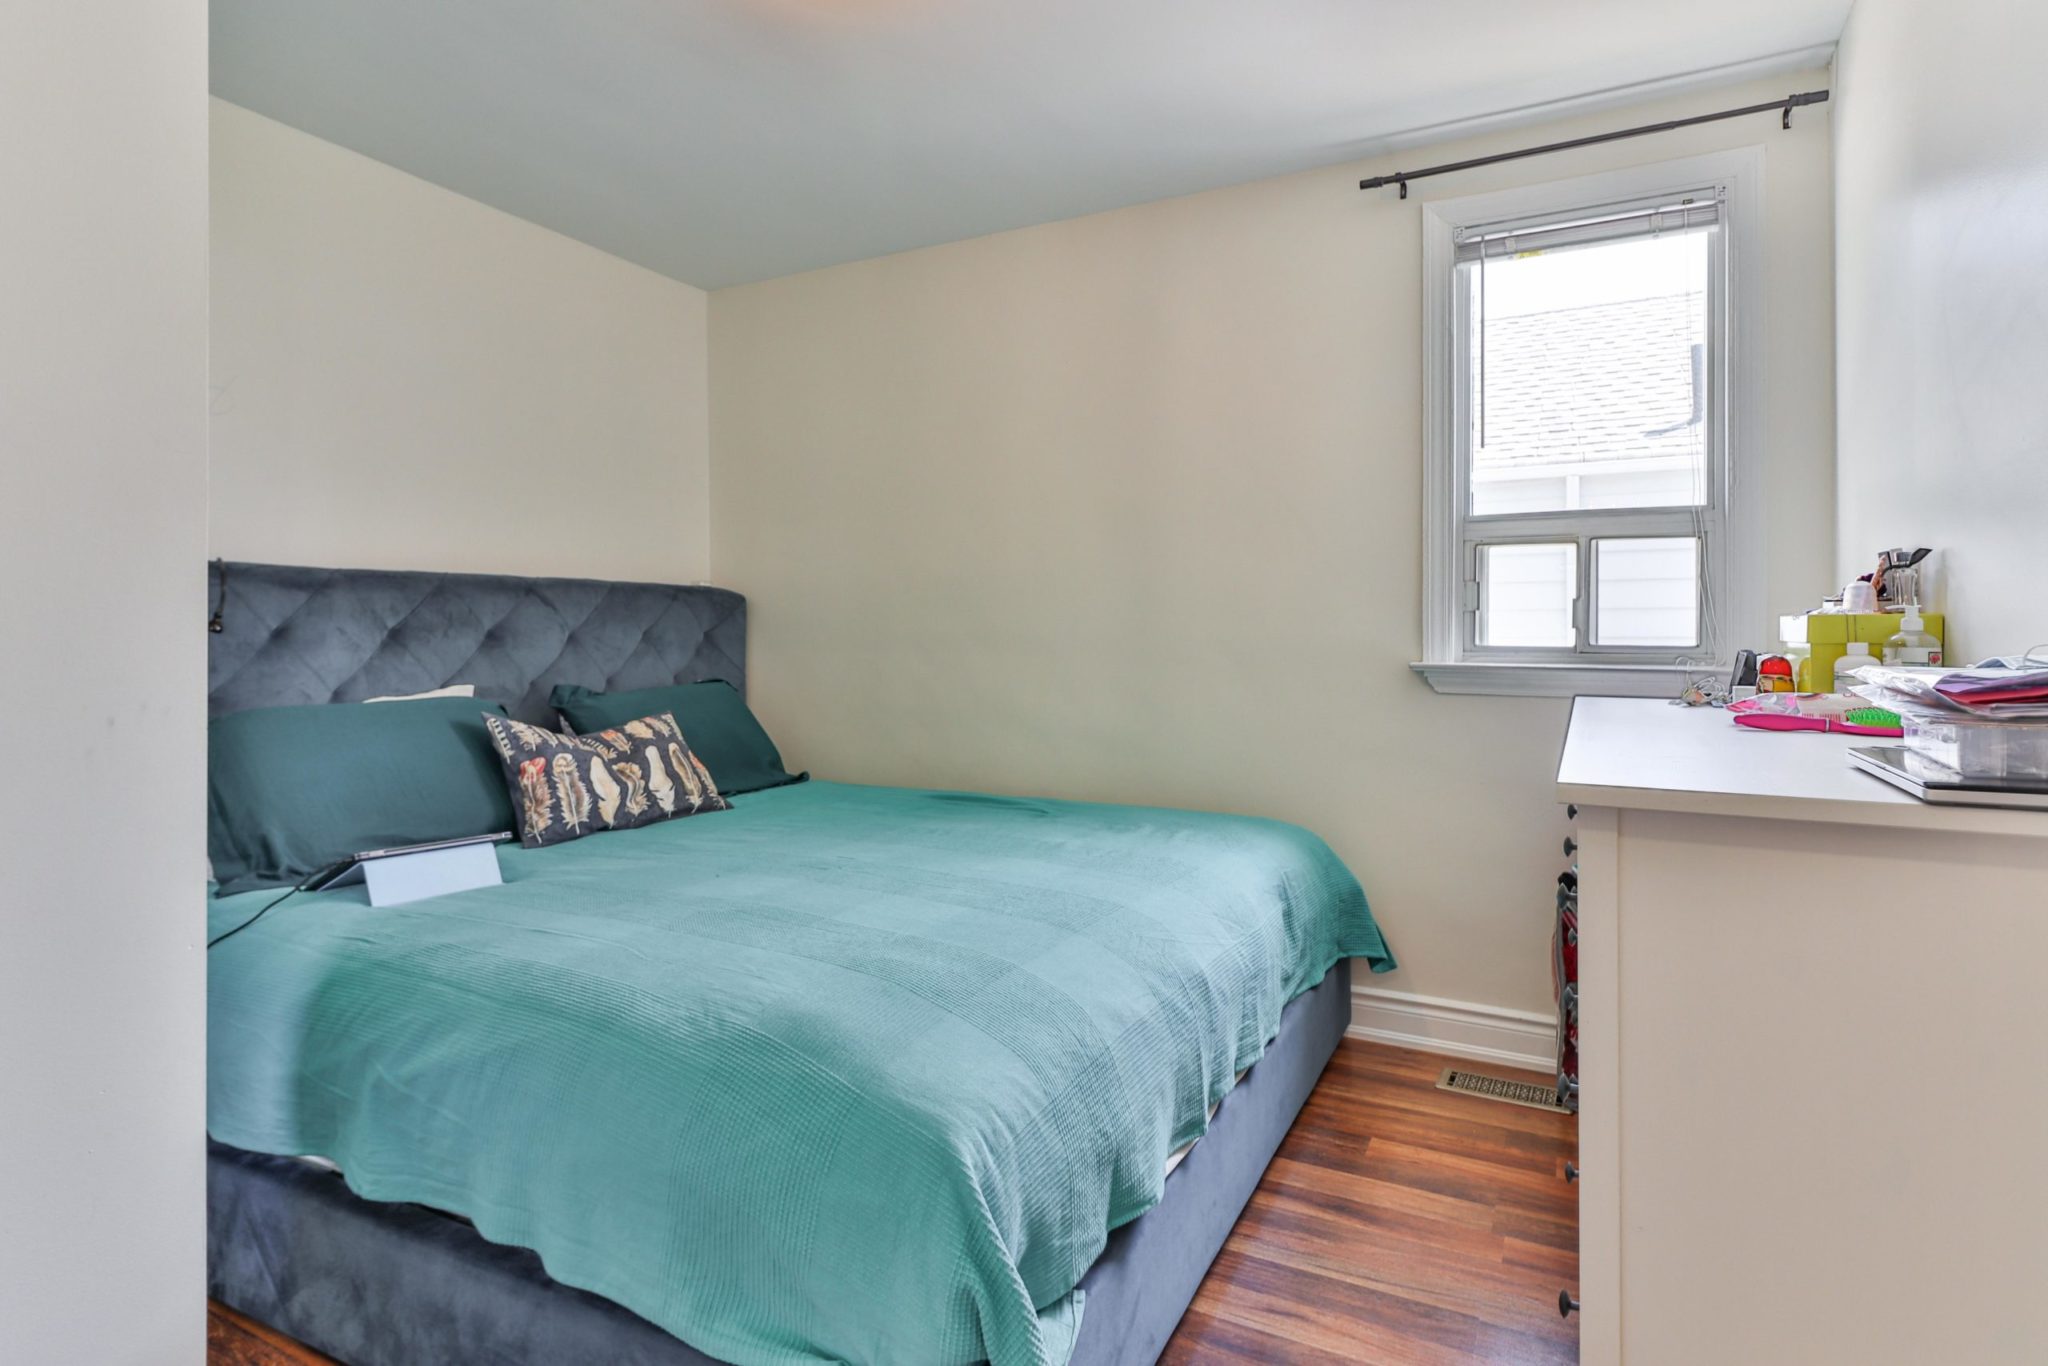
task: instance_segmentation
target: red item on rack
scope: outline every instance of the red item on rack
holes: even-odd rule
[[[1759,661],[1756,687],[1759,693],[1787,693],[1796,691],[1793,666],[1789,658],[1783,655],[1774,654],[1765,656]]]

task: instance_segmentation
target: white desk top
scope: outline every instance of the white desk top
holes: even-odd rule
[[[2048,812],[1928,804],[1852,766],[1845,752],[1852,746],[1885,743],[1876,739],[1818,732],[1772,732],[1740,727],[1721,709],[1680,707],[1659,699],[1581,697],[1575,700],[1558,775],[1558,799],[1583,805],[2048,837]]]

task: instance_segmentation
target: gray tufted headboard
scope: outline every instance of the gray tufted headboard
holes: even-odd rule
[[[553,725],[547,695],[560,682],[617,690],[720,678],[744,691],[745,599],[723,588],[494,575],[330,569],[230,562],[209,567],[208,609],[220,603],[221,631],[209,635],[209,712],[213,714],[264,706],[353,701],[472,682],[480,699],[503,702],[515,718]]]

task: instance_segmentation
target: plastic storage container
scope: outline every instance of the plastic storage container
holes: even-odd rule
[[[1835,662],[1844,655],[1849,641],[1861,641],[1869,645],[1872,656],[1880,656],[1884,643],[1899,631],[1903,616],[1897,613],[1813,613],[1780,617],[1780,634],[1795,665],[1798,692],[1827,692],[1840,690],[1834,676]],[[1923,629],[1940,641],[1944,636],[1944,619],[1941,613],[1922,613]]]
[[[1982,720],[1965,717],[1936,717],[1906,713],[1902,716],[1906,747],[1933,762],[1955,771],[1965,780],[2048,779],[2048,724]]]

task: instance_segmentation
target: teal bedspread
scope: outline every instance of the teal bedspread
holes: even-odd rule
[[[536,1249],[553,1277],[624,1304],[714,1357],[747,1366],[827,1362],[1059,1364],[1085,1310],[1074,1288],[1113,1230],[1160,1199],[1165,1159],[1269,1043],[1284,1007],[1346,954],[1393,966],[1356,880],[1320,839],[1289,824],[1208,814],[817,783],[739,797],[732,810],[542,849],[502,849],[505,886],[373,910],[357,887],[295,897],[210,954],[209,1129],[218,1140],[255,1151],[329,1156],[363,1197],[419,1202],[467,1216],[489,1239]],[[236,925],[273,893],[257,892],[210,901],[210,933]]]

